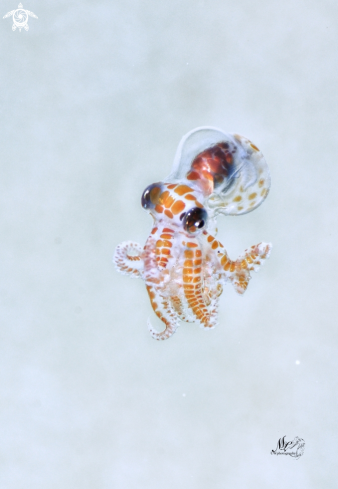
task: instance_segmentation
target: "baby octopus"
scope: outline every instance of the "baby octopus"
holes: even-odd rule
[[[148,321],[149,330],[155,340],[165,340],[175,333],[180,321],[197,322],[204,328],[213,328],[217,323],[219,297],[225,283],[230,282],[239,294],[243,294],[248,286],[251,271],[257,271],[269,256],[273,245],[263,242],[253,246],[235,261],[231,261],[222,244],[215,239],[216,227],[216,216],[220,213],[227,215],[241,215],[256,209],[268,195],[270,184],[269,169],[263,156],[257,147],[244,137],[234,134],[227,134],[217,128],[201,127],[190,132],[181,140],[175,158],[172,172],[165,180],[148,186],[143,193],[141,201],[143,207],[154,219],[153,227],[143,249],[139,244],[130,241],[124,242],[117,246],[114,256],[114,262],[119,272],[144,280],[153,310],[166,326],[162,332],[157,332]]]

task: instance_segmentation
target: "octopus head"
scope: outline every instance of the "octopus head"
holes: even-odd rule
[[[207,226],[208,218],[208,213],[200,201],[204,199],[201,193],[186,185],[178,184],[171,184],[160,182],[148,186],[143,193],[141,201],[142,207],[152,215],[156,223],[162,222],[172,226],[190,236],[194,236],[200,233]]]

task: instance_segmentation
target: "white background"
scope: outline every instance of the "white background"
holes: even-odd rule
[[[11,31],[12,19],[1,17],[17,7],[17,0],[1,1],[0,36],[1,117],[0,344],[0,489],[204,489],[337,488],[337,481],[337,259],[337,95],[338,9],[336,0],[260,1],[239,0],[105,1],[23,1],[23,6],[39,17],[29,19],[29,31]],[[118,275],[111,262],[114,249],[120,241],[131,240],[144,244],[153,222],[139,204],[143,188],[168,176],[179,139],[187,132],[200,125],[211,125],[249,137],[264,153],[272,173],[271,195],[258,210],[241,217],[219,217],[219,236],[233,260],[247,247],[264,240],[274,243],[272,256],[241,298],[227,285],[220,301],[220,325],[207,333],[195,325],[183,324],[172,338],[159,344],[150,337],[146,325],[147,317],[160,329],[150,305],[143,282]],[[299,460],[269,454],[283,435],[290,441],[297,435],[305,440],[305,453]]]

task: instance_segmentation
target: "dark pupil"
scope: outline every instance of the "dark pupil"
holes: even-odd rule
[[[195,232],[195,231],[204,227],[206,223],[207,219],[207,212],[202,208],[193,208],[188,212],[184,218],[184,227],[187,231],[191,232]]]
[[[142,196],[141,203],[142,207],[146,209],[147,208],[149,207],[150,203],[150,190],[147,188],[144,192]]]

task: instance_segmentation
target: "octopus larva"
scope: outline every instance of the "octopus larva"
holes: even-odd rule
[[[242,136],[226,133],[213,127],[202,127],[193,130],[183,137],[178,147],[171,174],[162,182],[153,183],[144,190],[141,201],[143,207],[154,219],[153,227],[144,247],[130,241],[124,242],[117,246],[114,256],[114,262],[119,272],[144,280],[154,312],[164,322],[165,330],[158,332],[147,322],[153,339],[162,340],[169,338],[176,330],[180,321],[197,322],[204,328],[213,328],[217,322],[219,298],[225,283],[230,282],[239,294],[243,294],[248,286],[251,271],[257,271],[269,256],[273,245],[263,242],[253,246],[235,261],[230,260],[222,244],[215,239],[216,225],[216,216],[221,213],[227,215],[241,215],[256,209],[268,195],[270,184],[269,170],[263,155],[255,145]]]

